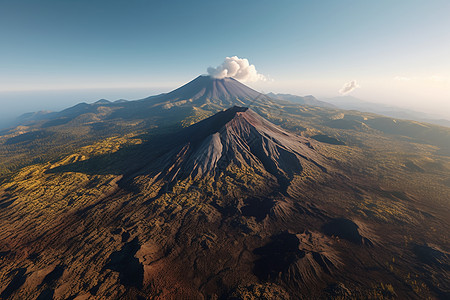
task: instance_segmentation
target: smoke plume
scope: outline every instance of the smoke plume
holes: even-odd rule
[[[351,92],[357,88],[359,88],[360,87],[355,80],[354,80],[344,84],[344,85],[339,91],[340,94],[343,95],[349,94]]]
[[[226,57],[223,63],[219,66],[215,68],[211,67],[208,68],[207,71],[210,76],[214,78],[221,79],[227,77],[232,77],[240,81],[252,82],[261,80],[266,82],[266,77],[263,75],[258,73],[254,65],[250,65],[248,60],[244,58],[240,58],[236,56],[231,57]]]

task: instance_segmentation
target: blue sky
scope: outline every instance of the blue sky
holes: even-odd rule
[[[435,112],[450,111],[450,1],[445,0],[313,1],[157,1],[131,0],[122,1],[48,0],[31,1],[11,0],[0,0],[0,102],[6,110],[20,103],[30,103],[29,107],[51,108],[59,103],[80,101],[30,99],[29,90],[58,90],[59,100],[64,98],[61,90],[71,91],[84,89],[87,101],[98,96],[98,90],[109,89],[119,91],[116,98],[132,98],[139,95],[135,92],[126,97],[123,91],[132,89],[169,90],[205,72],[207,67],[220,65],[225,57],[235,55],[246,58],[262,73],[274,80],[248,84],[260,90],[315,95],[319,97],[337,96],[344,83],[354,80],[361,86],[351,94],[368,100]],[[9,101],[12,90],[15,94],[15,101]],[[20,98],[20,91],[27,93],[28,97]]]

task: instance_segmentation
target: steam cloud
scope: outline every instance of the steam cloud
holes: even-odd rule
[[[340,94],[343,95],[349,94],[351,92],[357,88],[359,88],[360,87],[355,80],[354,80],[344,84],[344,85],[339,91]]]
[[[223,63],[219,66],[215,68],[211,67],[208,68],[207,71],[210,76],[214,78],[221,79],[227,77],[232,77],[238,80],[243,81],[252,82],[261,80],[266,81],[267,80],[265,76],[257,72],[254,65],[250,65],[248,60],[244,58],[240,58],[236,56],[231,57],[226,57]]]

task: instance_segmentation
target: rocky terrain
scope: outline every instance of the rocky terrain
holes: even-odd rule
[[[0,299],[346,299],[350,298],[389,299],[447,299],[450,295],[450,209],[450,160],[449,155],[450,129],[427,124],[321,107],[305,106],[274,100],[228,78],[219,80],[202,76],[175,91],[137,101],[80,105],[62,112],[41,115],[3,133],[0,139],[0,154],[5,158],[0,182]]]

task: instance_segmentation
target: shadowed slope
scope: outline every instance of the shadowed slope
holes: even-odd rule
[[[172,150],[162,157],[143,172],[155,176],[156,180],[160,180],[170,183],[188,178],[199,179],[205,176],[217,176],[232,165],[242,169],[250,168],[271,174],[277,179],[279,184],[286,187],[295,174],[300,174],[306,166],[318,169],[323,172],[327,172],[327,164],[324,158],[314,150],[310,140],[290,133],[264,119],[250,109],[243,107],[232,107],[198,123],[182,131],[169,140],[178,142],[172,146]]]

